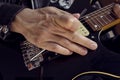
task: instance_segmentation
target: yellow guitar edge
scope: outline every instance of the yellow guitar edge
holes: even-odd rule
[[[104,31],[120,23],[120,19],[118,19],[108,24],[101,29]]]
[[[79,74],[72,78],[72,80],[74,80],[79,77],[84,75],[91,74],[99,74],[109,76],[115,78],[120,79],[120,76],[115,75],[110,73],[98,71],[87,71],[89,72],[84,72]]]

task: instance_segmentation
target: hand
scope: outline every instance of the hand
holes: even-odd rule
[[[113,8],[113,10],[117,16],[119,19],[120,17],[120,5],[119,4],[115,4]]]
[[[58,9],[53,7],[47,7],[43,8],[37,9],[34,10],[26,8],[16,15],[15,19],[12,23],[12,25],[11,30],[15,32],[21,33],[28,41],[40,48],[42,48],[51,51],[59,53],[65,55],[69,55],[75,52],[81,55],[86,55],[87,53],[87,48],[94,50],[97,48],[97,44],[93,41],[81,35],[82,34],[75,33],[77,29],[81,28],[80,27],[80,23],[78,19],[76,19],[80,16],[76,14],[73,15],[64,11]]]

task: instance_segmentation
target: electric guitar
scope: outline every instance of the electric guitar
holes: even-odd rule
[[[88,37],[98,43],[98,49],[95,51],[89,51],[88,55],[85,57],[79,56],[81,55],[74,54],[71,56],[64,56],[56,54],[51,53],[48,53],[48,55],[44,61],[43,62],[43,58],[41,59],[42,54],[35,57],[32,61],[30,60],[40,52],[43,51],[43,55],[47,52],[49,52],[50,51],[45,51],[39,48],[38,48],[27,41],[25,41],[20,45],[22,45],[21,48],[23,52],[23,56],[25,63],[29,70],[31,70],[35,68],[40,66],[40,65],[44,67],[43,77],[47,77],[50,79],[49,77],[52,76],[54,80],[63,80],[64,78],[64,76],[66,76],[65,80],[67,79],[77,80],[90,80],[93,78],[89,79],[81,78],[81,76],[75,76],[78,74],[87,71],[93,71],[93,72],[90,73],[97,74],[101,74],[111,76],[110,74],[98,72],[99,73],[95,72],[92,70],[99,70],[98,68],[94,68],[96,69],[85,67],[88,66],[93,66],[94,65],[88,64],[85,63],[90,63],[92,62],[96,67],[96,65],[101,65],[105,66],[105,69],[106,69],[106,65],[102,63],[107,60],[105,59],[115,58],[117,59],[112,60],[108,60],[108,62],[119,62],[120,64],[120,51],[118,47],[113,47],[116,49],[112,49],[112,47],[116,45],[119,46],[120,46],[120,44],[113,44],[115,43],[114,39],[117,38],[117,37],[113,30],[113,26],[120,23],[120,19],[116,16],[112,9],[115,3],[112,3],[102,8],[84,16],[80,18],[81,26],[81,28],[77,31],[84,36]],[[113,68],[118,68],[118,65],[115,66],[110,68],[112,70],[107,72],[112,72],[118,75],[119,74],[120,76],[120,70],[114,72]],[[82,59],[84,61],[81,63],[85,64],[85,65],[82,70],[75,66],[77,66],[82,67],[78,65],[80,64],[78,63],[81,62]],[[114,77],[110,79],[108,78],[105,80],[113,80],[117,77],[116,76],[112,75],[112,77]],[[106,54],[110,56],[108,56],[106,58]],[[102,58],[97,58],[99,56]],[[95,61],[91,62],[93,61],[91,60],[97,60]],[[98,64],[96,63],[99,62],[101,63]],[[112,46],[110,45],[111,43],[112,45]],[[104,71],[108,71],[106,70],[104,70]],[[68,76],[69,74],[70,76],[70,77]],[[119,78],[119,77],[116,78],[120,79]],[[87,58],[90,57],[89,59]],[[90,74],[89,72],[87,73]],[[50,55],[52,54],[52,56]],[[101,62],[100,61],[101,60],[102,60]],[[102,66],[98,66],[100,67]],[[63,75],[62,73],[63,71]],[[110,46],[107,46],[108,45]],[[120,68],[120,65],[119,66]],[[100,69],[101,71],[101,68]],[[71,70],[72,69],[74,70]],[[87,69],[89,70],[86,70]],[[59,76],[59,79],[58,78]]]

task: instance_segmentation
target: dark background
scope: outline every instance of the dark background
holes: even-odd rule
[[[36,79],[40,80],[40,69],[38,68],[34,70],[30,71],[28,71],[24,64],[24,63],[21,51],[20,50],[18,45],[17,47],[18,42],[14,41],[12,43],[8,43],[7,45],[7,43],[2,41],[1,39],[0,42],[0,80],[23,80],[23,79],[28,80],[26,79],[33,80],[38,80]],[[83,7],[79,8],[80,11],[78,12],[82,11],[82,8],[83,10],[85,6],[89,4],[83,0],[78,0],[83,4],[79,5]],[[102,5],[106,5],[103,3],[108,3],[108,1],[112,2],[110,1],[112,0],[100,0],[104,2],[100,2],[104,4]],[[69,10],[73,13],[77,11]],[[78,10],[77,8],[76,10]],[[82,2],[83,1],[85,2]]]

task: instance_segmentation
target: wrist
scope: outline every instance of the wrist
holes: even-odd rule
[[[1,10],[0,15],[0,38],[3,40],[5,40],[8,35],[9,33],[10,35],[10,27],[11,23],[14,18],[14,17],[20,10],[24,8],[24,7],[16,5],[6,4],[8,3],[3,3],[2,5],[1,3],[0,10]]]
[[[32,11],[32,9],[26,8],[25,8],[16,15],[14,20],[12,21],[10,30],[13,32],[19,33],[23,35],[23,37],[26,33],[27,28],[27,24],[26,20],[29,15],[29,13],[33,12]],[[32,16],[33,15],[31,15],[31,16]]]

